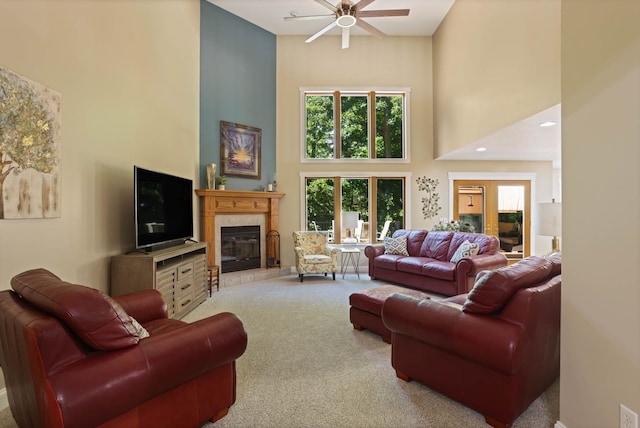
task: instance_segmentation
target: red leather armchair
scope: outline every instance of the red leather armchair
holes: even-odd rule
[[[92,288],[66,283],[43,268],[16,275],[11,281],[13,289],[0,292],[0,363],[4,373],[11,412],[20,427],[147,427],[151,426],[198,427],[208,420],[214,421],[224,416],[235,400],[235,361],[246,350],[247,336],[242,322],[233,314],[222,313],[190,324],[167,317],[166,305],[158,291],[150,290],[112,298]]]
[[[393,294],[385,301],[382,312],[383,322],[392,333],[392,364],[398,377],[407,381],[414,379],[483,414],[488,424],[497,427],[508,427],[559,376],[560,334],[560,256],[550,259],[531,257],[513,265],[480,274],[471,293],[452,297],[443,301],[425,300],[398,293]]]

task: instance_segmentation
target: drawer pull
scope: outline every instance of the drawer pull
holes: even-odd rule
[[[190,268],[187,269],[183,270],[182,269],[181,273],[184,274],[191,272],[192,269]]]
[[[184,307],[190,304],[191,303],[191,299],[187,300],[186,302],[182,303],[181,304],[182,307]]]
[[[183,290],[183,291],[189,288],[192,284],[188,283],[190,284],[187,284],[182,287],[181,286],[181,290]]]

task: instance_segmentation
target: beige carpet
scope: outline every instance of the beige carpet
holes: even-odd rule
[[[407,383],[397,378],[390,364],[391,347],[374,334],[353,330],[348,317],[348,297],[353,291],[382,285],[363,274],[360,279],[349,273],[343,281],[339,275],[336,281],[320,276],[309,276],[301,285],[296,275],[222,288],[184,319],[189,322],[222,311],[234,312],[243,320],[249,337],[247,352],[237,361],[237,400],[227,416],[215,424],[205,424],[202,428],[255,427],[438,427],[487,427],[481,415],[415,382]],[[552,427],[559,418],[559,392],[557,381],[513,424],[515,428],[537,428]],[[16,427],[7,411],[0,412],[0,427]]]

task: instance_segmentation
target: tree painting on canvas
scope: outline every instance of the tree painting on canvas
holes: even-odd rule
[[[61,182],[60,178],[61,128],[60,120],[61,102],[60,94],[44,86],[20,76],[0,66],[0,219],[45,218],[60,217],[61,209],[60,204]]]

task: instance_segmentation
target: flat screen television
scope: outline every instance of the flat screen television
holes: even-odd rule
[[[192,180],[160,172],[152,171],[134,165],[135,220],[136,249],[144,251],[151,251],[170,246],[181,244],[193,237],[193,185]]]

